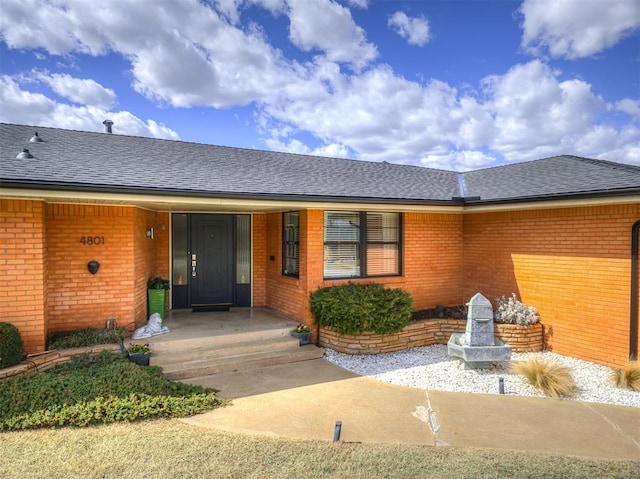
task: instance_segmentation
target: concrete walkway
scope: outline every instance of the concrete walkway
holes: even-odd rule
[[[640,409],[546,398],[427,391],[392,385],[356,375],[322,359],[198,378],[188,381],[218,389],[221,397],[234,399],[230,406],[183,420],[190,424],[241,433],[314,440],[333,441],[336,421],[341,421],[340,442],[405,444],[506,449],[598,458],[640,461]]]

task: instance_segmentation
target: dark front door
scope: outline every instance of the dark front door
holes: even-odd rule
[[[234,278],[233,215],[220,215],[192,214],[190,218],[191,244],[190,253],[191,278],[190,289],[191,306],[195,308],[220,305],[231,305],[234,301]]]

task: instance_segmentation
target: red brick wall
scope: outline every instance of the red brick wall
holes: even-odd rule
[[[148,210],[134,209],[134,223],[133,228],[134,254],[132,260],[134,265],[133,278],[134,304],[134,328],[145,324],[148,319],[147,296],[147,279],[158,276],[169,280],[169,238],[168,213],[156,213]],[[152,226],[154,230],[154,239],[147,237],[147,232]],[[162,224],[166,225],[163,231]],[[169,293],[166,297],[168,303]]]
[[[282,213],[275,213],[266,215],[266,228],[267,232],[266,253],[267,260],[266,265],[266,277],[268,306],[281,312],[289,317],[301,320],[305,320],[308,300],[305,281],[306,274],[302,270],[299,278],[286,277],[282,275]],[[304,224],[308,212],[301,212],[300,219],[300,247],[303,247]],[[300,254],[302,259],[304,254],[301,250]]]
[[[461,304],[462,252],[462,216],[457,214],[427,214],[409,213],[403,215],[404,244],[403,249],[404,271],[401,277],[369,278],[351,280],[355,282],[380,282],[386,286],[407,289],[413,296],[415,309],[429,308],[439,304],[451,306]],[[323,231],[324,213],[321,209],[300,211],[300,272],[299,279],[282,276],[281,213],[271,214],[267,216],[267,257],[274,256],[274,261],[267,261],[267,297],[269,306],[309,325],[313,325],[314,321],[311,315],[308,300],[310,293],[321,287],[346,283],[346,280],[323,280]]]
[[[73,330],[82,328],[103,326],[107,318],[115,318],[120,327],[134,323],[134,275],[135,271],[134,254],[134,208],[91,205],[49,204],[47,208],[46,237],[49,255],[48,286],[49,332]],[[94,275],[87,270],[87,263],[93,259],[100,263],[100,270]]]
[[[26,352],[44,351],[46,340],[47,318],[47,288],[45,279],[47,275],[47,250],[45,241],[45,204],[41,201],[0,199],[0,279],[0,298],[0,322],[10,323],[19,328]]]
[[[464,297],[469,298],[479,291],[493,302],[497,297],[514,293],[525,303],[537,307],[544,325],[549,348],[558,353],[612,366],[624,364],[628,359],[630,286],[630,252],[632,224],[640,218],[640,205],[582,207],[548,210],[468,214],[464,216]]]
[[[263,214],[254,214],[253,218],[252,233],[253,237],[252,252],[252,280],[253,306],[258,307],[262,307],[267,305],[267,265],[268,261],[267,250],[267,215]]]

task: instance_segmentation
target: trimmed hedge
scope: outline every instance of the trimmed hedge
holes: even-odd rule
[[[322,288],[312,293],[310,297],[311,311],[319,325],[333,328],[342,334],[355,335],[370,332],[381,334],[389,334],[401,331],[411,321],[413,300],[409,293],[399,288],[387,288],[377,283],[363,284],[350,283],[342,285]]]
[[[5,368],[13,366],[20,363],[23,357],[23,344],[19,330],[13,324],[1,322],[0,325],[0,368]]]

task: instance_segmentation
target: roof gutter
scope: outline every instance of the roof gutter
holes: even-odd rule
[[[631,258],[630,305],[629,346],[629,360],[638,360],[638,324],[639,320],[638,315],[638,255],[639,243],[640,221],[638,221],[632,226],[631,251]]]
[[[32,189],[36,187],[41,190],[56,191],[101,193],[108,194],[131,194],[159,196],[177,196],[197,198],[213,198],[230,199],[288,201],[296,200],[314,202],[326,202],[386,204],[433,206],[460,206],[459,202],[448,200],[437,200],[402,198],[386,198],[343,196],[329,196],[293,194],[245,193],[236,193],[190,190],[141,188],[112,186],[108,187],[97,185],[77,184],[71,183],[67,184],[40,182],[28,182],[0,179],[0,188]]]
[[[470,207],[477,206],[487,206],[511,204],[517,204],[531,202],[537,202],[556,201],[572,199],[600,198],[604,197],[640,195],[640,189],[636,187],[633,188],[627,188],[612,190],[607,190],[591,192],[581,192],[540,196],[532,196],[517,198],[508,198],[489,200],[484,200],[479,197],[473,197],[465,198],[465,205]]]

